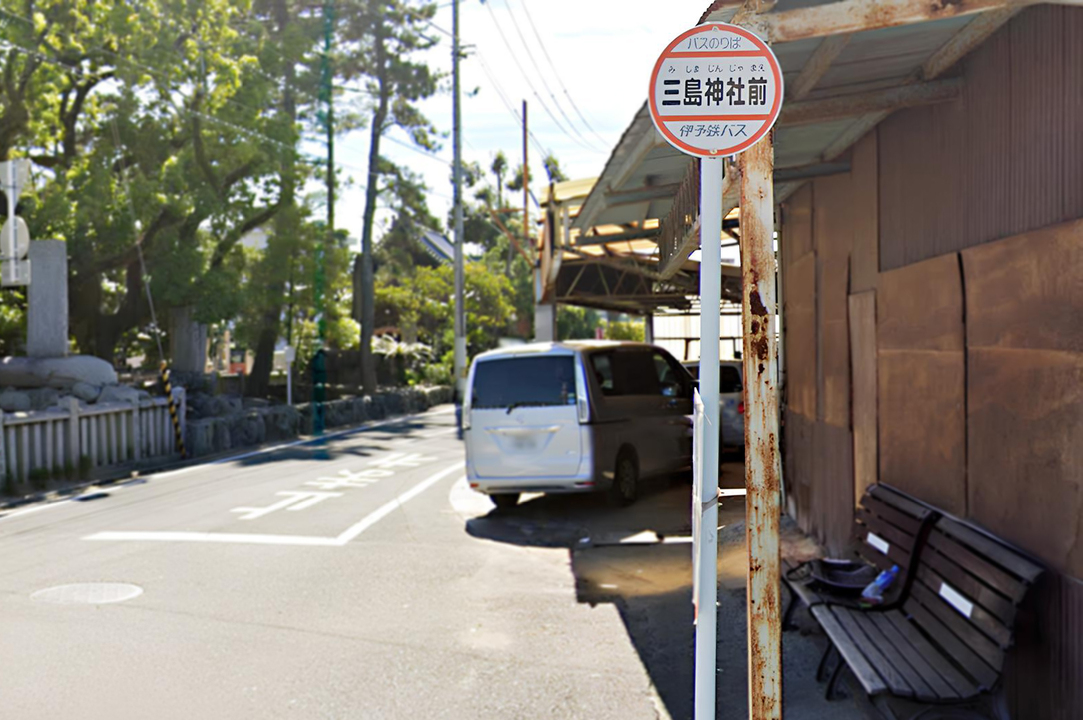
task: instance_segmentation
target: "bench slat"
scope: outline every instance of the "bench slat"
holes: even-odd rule
[[[858,611],[845,613],[847,617],[864,633],[873,648],[877,648],[884,659],[905,680],[905,685],[898,688],[900,690],[907,690],[907,697],[937,697],[937,693],[930,687],[921,674],[910,663],[903,648],[896,644],[896,637],[885,633],[875,621],[876,617],[886,614],[881,612],[867,612]],[[889,680],[894,692],[897,687]],[[851,629],[851,635],[856,637],[856,632]]]
[[[874,497],[897,508],[901,511],[911,516],[923,519],[933,512],[930,508],[908,498],[899,491],[889,485],[881,483],[869,487],[868,493]]]
[[[878,567],[882,570],[889,570],[893,565],[897,565],[903,570],[908,570],[913,561],[912,555],[907,551],[902,550],[896,545],[892,544],[886,556],[871,546],[864,544],[858,548],[858,555],[868,563]]]
[[[949,518],[941,518],[936,524],[937,528],[958,540],[965,545],[972,547],[1028,583],[1033,583],[1044,570],[1041,566],[1027,559],[1017,552],[956,521]]]
[[[966,699],[979,693],[977,687],[960,672],[938,649],[933,646],[900,611],[882,614],[887,623],[907,641],[917,655],[928,664],[928,669],[950,687],[950,693],[943,695],[944,699],[950,699],[954,696],[959,699]]]
[[[929,534],[928,544],[961,568],[980,579],[1010,599],[1014,603],[1018,603],[1024,595],[1028,587],[1027,583],[1017,579],[986,560],[975,552],[973,548],[961,543],[957,539],[941,532],[943,527],[939,527]]]
[[[875,517],[865,509],[859,509],[855,515],[858,521],[865,525],[867,531],[860,535],[861,540],[867,544],[867,532],[873,532],[882,539],[908,552],[912,549],[916,538],[903,532],[893,525],[880,518]]]
[[[899,510],[873,496],[866,496],[862,501],[862,505],[873,515],[894,525],[911,537],[915,536],[920,532],[922,518],[915,517]]]
[[[927,586],[935,590],[944,582],[974,602],[974,610],[969,619],[1003,647],[1009,647],[1012,642],[1011,628],[1015,618],[1015,605],[968,574],[961,571],[955,566],[945,561],[934,551],[926,549],[917,572]]]
[[[838,651],[868,695],[874,695],[881,694],[889,690],[888,686],[861,652],[826,604],[813,607],[812,612],[815,617],[832,643]]]
[[[942,620],[941,616],[930,610],[929,605],[952,612],[942,601],[930,598],[928,591],[920,582],[913,585],[911,597],[906,604],[905,608],[925,634],[944,650],[966,673],[976,680],[981,689],[990,690],[997,681],[1003,661],[1003,653],[999,648],[984,638],[978,640],[985,648],[980,650],[974,646],[970,637],[960,637]],[[978,635],[977,631],[959,622],[969,631],[968,635]]]

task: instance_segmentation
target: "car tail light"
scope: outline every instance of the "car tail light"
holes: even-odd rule
[[[588,398],[588,391],[585,373],[581,360],[577,358],[576,369],[576,401],[578,420],[579,424],[586,424],[590,422],[590,410]]]
[[[461,401],[460,418],[460,428],[465,431],[470,429],[471,425],[470,423],[474,373],[474,368],[472,365],[467,380],[465,394]]]
[[[738,405],[737,406],[737,413],[743,415],[745,411],[745,405],[743,401],[739,401]]]

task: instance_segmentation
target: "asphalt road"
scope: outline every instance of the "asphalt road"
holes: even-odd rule
[[[614,604],[579,602],[568,550],[469,532],[471,523],[491,522],[488,501],[464,488],[462,445],[454,436],[453,415],[445,409],[352,435],[151,477],[78,500],[31,507],[0,515],[0,716],[13,719],[238,718],[653,718],[667,714]]]

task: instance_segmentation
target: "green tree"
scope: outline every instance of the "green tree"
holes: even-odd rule
[[[504,197],[503,193],[504,183],[504,177],[508,168],[508,161],[506,156],[503,151],[498,151],[491,164],[490,169],[494,176],[496,181],[496,200],[495,204],[497,209],[503,209],[504,205]]]
[[[416,145],[427,150],[434,147],[434,129],[417,105],[437,91],[439,76],[424,63],[415,59],[418,54],[432,47],[437,42],[426,34],[426,29],[436,10],[436,5],[428,0],[354,0],[345,23],[346,48],[343,61],[346,77],[365,78],[368,97],[362,101],[359,111],[366,114],[369,131],[368,171],[362,230],[362,252],[354,268],[354,316],[361,324],[362,387],[369,392],[376,389],[376,376],[372,353],[372,339],[375,321],[373,229],[378,199],[391,188],[383,184],[388,176],[396,176],[395,165],[381,156],[381,143],[385,134],[396,127],[404,131]]]

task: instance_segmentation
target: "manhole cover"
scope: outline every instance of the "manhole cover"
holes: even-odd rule
[[[132,599],[142,594],[143,589],[135,585],[123,583],[82,583],[58,586],[37,591],[30,596],[32,600],[56,604],[89,604],[93,605],[122,602]]]

